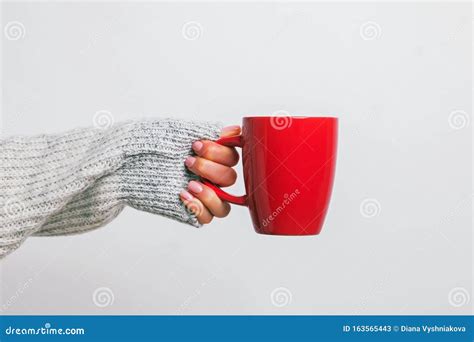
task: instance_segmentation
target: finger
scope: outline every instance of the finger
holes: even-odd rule
[[[230,167],[199,157],[189,156],[185,159],[185,164],[189,170],[198,175],[209,180],[214,183],[221,186],[229,186],[234,184],[237,178],[237,174],[235,170]]]
[[[197,155],[220,164],[228,166],[234,166],[238,163],[239,159],[239,155],[235,148],[229,147],[224,146],[212,141],[205,140],[201,141],[195,141],[192,145],[193,150],[195,151]]]
[[[222,201],[216,194],[213,190],[201,183],[196,181],[191,181],[188,185],[188,189],[193,195],[199,199],[210,212],[210,213],[216,217],[224,217],[228,215],[231,209],[229,203]]]
[[[189,212],[194,214],[200,224],[207,224],[211,222],[213,218],[212,214],[209,211],[203,204],[201,201],[193,196],[187,191],[183,190],[180,194],[180,197]]]
[[[240,126],[236,125],[232,125],[234,126],[230,126],[224,127],[221,131],[221,135],[219,136],[224,137],[238,135],[241,133],[241,129]]]

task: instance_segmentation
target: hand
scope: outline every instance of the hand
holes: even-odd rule
[[[204,140],[194,142],[192,146],[197,156],[190,156],[185,160],[185,164],[189,170],[197,175],[207,179],[216,184],[224,187],[232,185],[235,183],[237,176],[236,171],[231,167],[236,165],[239,160],[239,156],[235,148],[220,145],[212,141]],[[223,201],[216,195],[214,191],[199,181],[189,181],[187,190],[183,190],[180,194],[181,199],[189,210],[195,213],[199,223],[204,224],[210,223],[214,217],[224,217],[228,215],[230,211],[230,206],[228,202]],[[223,128],[220,137],[239,135],[241,131],[240,126],[230,126]]]

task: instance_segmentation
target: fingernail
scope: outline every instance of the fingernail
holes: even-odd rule
[[[185,165],[188,167],[192,167],[194,164],[196,160],[196,158],[191,156],[188,156],[185,160]]]
[[[190,183],[189,181],[188,188],[189,190],[195,193],[200,193],[203,189],[203,188],[200,183],[199,183],[195,181],[191,181]]]
[[[183,190],[180,192],[180,196],[184,199],[189,201],[193,199],[193,197],[188,191],[184,190]]]
[[[193,150],[197,152],[198,152],[202,149],[203,145],[204,144],[200,141],[195,141],[192,145]]]
[[[231,125],[233,126],[227,126],[222,129],[221,134],[226,133],[232,132],[240,129],[240,126],[236,125]]]

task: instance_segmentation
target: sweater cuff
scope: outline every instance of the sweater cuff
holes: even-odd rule
[[[219,136],[222,125],[217,123],[166,119],[155,121],[145,121],[137,122],[132,132],[130,142],[125,148],[127,157],[122,167],[115,172],[120,182],[119,186],[121,199],[131,207],[144,211],[165,216],[197,227],[201,227],[194,213],[186,209],[179,197],[179,193],[186,188],[189,181],[199,178],[185,168],[184,161],[186,157],[193,154],[192,145],[194,141],[203,139],[216,140]]]
[[[133,126],[129,133],[127,144],[123,147],[127,156],[131,156],[139,154],[155,154],[172,158],[181,158],[192,153],[191,145],[194,141],[203,139],[210,140],[214,140],[218,139],[222,127],[221,123],[214,122],[194,121],[165,118],[156,120],[144,120],[133,123]]]

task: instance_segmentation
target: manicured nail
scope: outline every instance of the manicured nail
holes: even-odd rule
[[[240,129],[240,126],[236,125],[231,125],[233,126],[227,126],[222,129],[221,134],[225,134],[227,133],[236,131]]]
[[[192,145],[193,150],[197,152],[198,152],[202,149],[203,145],[204,144],[200,141],[195,141]]]
[[[202,185],[199,183],[195,181],[190,181],[188,184],[188,189],[192,192],[196,193],[196,194],[201,192],[203,189]]]
[[[188,191],[184,190],[182,190],[180,194],[181,197],[186,200],[189,201],[193,199],[193,197]]]
[[[191,156],[188,156],[185,160],[185,164],[188,168],[193,166],[196,160],[196,158]]]

